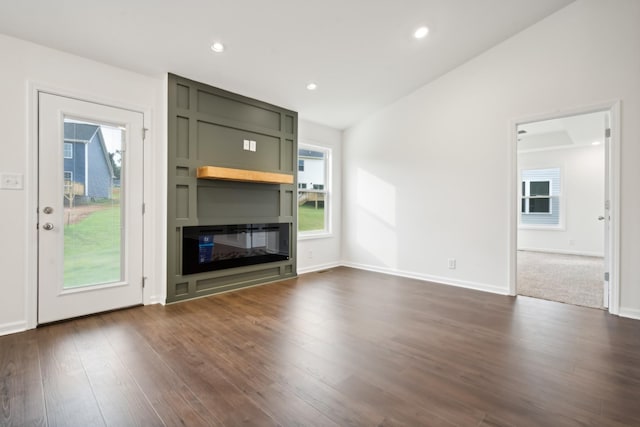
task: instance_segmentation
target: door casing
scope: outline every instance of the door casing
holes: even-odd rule
[[[607,155],[608,159],[606,183],[610,202],[609,244],[607,250],[608,265],[604,268],[610,273],[609,288],[609,304],[608,311],[612,314],[619,315],[619,288],[620,266],[619,256],[620,232],[620,200],[619,196],[620,182],[620,100],[610,102],[516,119],[509,124],[509,156],[510,162],[508,182],[508,205],[509,219],[508,223],[509,249],[508,273],[509,295],[516,296],[517,266],[518,198],[519,192],[517,162],[517,127],[522,124],[597,112],[608,111],[610,115],[611,136],[609,140]]]
[[[152,128],[152,109],[148,106],[123,102],[99,96],[95,94],[72,90],[66,87],[60,87],[37,81],[27,81],[28,117],[27,172],[25,176],[26,207],[28,227],[25,238],[26,242],[25,256],[27,260],[27,268],[25,274],[25,291],[24,308],[26,315],[25,329],[32,329],[37,327],[38,300],[38,232],[37,228],[38,220],[37,209],[38,205],[38,97],[41,92],[141,113],[144,117],[143,121],[145,132]],[[153,257],[153,252],[146,249],[154,247],[157,243],[153,231],[155,223],[147,213],[143,218],[144,237],[143,242],[143,264],[142,269],[144,277],[152,276],[158,263]],[[143,148],[144,164],[143,183],[144,189],[149,189],[154,180],[152,174],[153,169],[148,131]],[[143,290],[143,304],[163,303],[162,292],[157,295],[155,287],[145,286]],[[151,205],[147,200],[149,192],[145,191],[143,203],[147,206]]]

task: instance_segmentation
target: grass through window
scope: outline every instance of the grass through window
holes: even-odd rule
[[[319,205],[316,210],[314,203],[307,203],[300,206],[298,212],[298,231],[323,231],[325,228],[325,211],[324,206]]]

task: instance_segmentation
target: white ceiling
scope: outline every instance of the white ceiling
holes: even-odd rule
[[[298,111],[302,118],[341,129],[348,127],[363,117],[420,87],[572,2],[572,0],[159,0],[4,0],[0,4],[0,32],[9,35],[149,75],[160,76],[169,72]],[[430,27],[430,34],[423,40],[413,40],[412,33],[420,24]],[[228,47],[223,54],[212,54],[210,44],[218,39]],[[311,80],[318,84],[317,91],[309,92],[305,87]]]

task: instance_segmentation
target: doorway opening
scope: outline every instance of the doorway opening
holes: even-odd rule
[[[611,261],[611,205],[610,188],[611,110],[597,111],[521,123],[516,126],[517,140],[516,184],[517,188],[515,278],[516,294],[605,310],[609,305]]]

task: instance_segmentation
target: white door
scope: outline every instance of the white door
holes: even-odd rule
[[[38,260],[38,323],[45,323],[133,305],[142,304],[143,156],[143,117],[142,113],[40,92],[38,98],[39,119]]]

